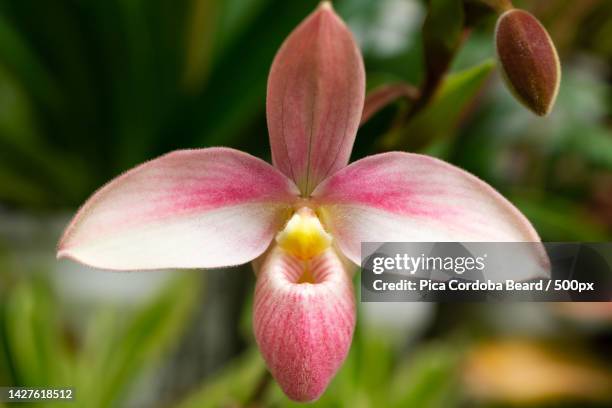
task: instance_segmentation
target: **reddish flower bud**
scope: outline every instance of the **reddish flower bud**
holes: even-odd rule
[[[495,32],[495,38],[498,57],[502,67],[503,76],[509,88],[518,100],[537,115],[544,116],[551,110],[557,95],[561,76],[559,59],[554,44],[542,24],[532,15],[524,10],[512,9],[502,14],[498,20]]]

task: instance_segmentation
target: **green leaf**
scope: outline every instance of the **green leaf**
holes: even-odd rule
[[[455,398],[460,358],[460,350],[447,344],[436,344],[426,346],[414,352],[414,357],[403,361],[397,370],[390,388],[390,394],[395,396],[393,407],[416,407],[425,408],[450,407],[459,405]]]
[[[223,9],[220,17],[218,37],[219,36],[218,46],[223,48],[228,47],[241,32],[245,28],[249,26],[260,11],[272,1],[270,0],[224,0],[220,2]]]
[[[104,387],[100,387],[100,380],[99,375],[103,375],[108,360],[112,358],[118,334],[119,318],[119,312],[113,308],[103,307],[95,311],[87,324],[72,380],[75,388],[78,392],[79,401],[85,402],[92,407],[100,406],[108,390]]]
[[[4,180],[0,187],[0,195],[18,204],[34,205],[46,202],[54,196],[60,195],[75,198],[82,191],[87,179],[87,172],[84,163],[48,147],[40,137],[36,124],[35,114],[30,99],[21,85],[4,67],[0,65],[0,119],[0,157],[2,172],[0,178]]]
[[[6,316],[6,304],[4,301],[0,301],[0,384],[7,386],[14,385],[14,374],[10,363],[8,346],[7,341],[5,318]],[[0,281],[0,299],[6,299],[6,289],[4,286],[4,282]],[[4,262],[0,263],[0,268],[5,267]],[[2,251],[0,251],[0,256],[3,256]],[[2,279],[6,279],[3,275]]]
[[[105,407],[110,405],[126,391],[128,386],[136,379],[140,371],[159,360],[162,354],[177,342],[183,332],[184,326],[197,298],[200,288],[195,281],[196,275],[186,273],[173,282],[156,298],[148,305],[138,312],[113,336],[108,339],[108,343],[90,344],[87,348],[96,350],[106,359],[93,365],[100,371],[89,373],[89,377],[97,383],[90,385],[99,388],[99,400],[86,402],[88,407]],[[98,323],[98,331],[95,327],[93,331],[103,338],[108,336],[103,333],[99,333],[101,328],[113,326],[113,318],[103,317]],[[89,338],[95,340],[94,336]]]
[[[363,327],[358,326],[355,333],[353,346],[356,346],[356,358],[355,377],[357,384],[357,388],[365,391],[372,403],[388,399],[388,392],[387,387],[395,362],[394,350],[390,343],[375,333],[366,331]]]
[[[476,66],[447,76],[428,106],[414,117],[410,121],[399,133],[388,135],[383,142],[387,147],[396,146],[413,149],[424,146],[433,141],[444,139],[451,139],[454,135],[458,125],[490,75],[495,65],[494,60],[488,60]]]
[[[219,57],[205,87],[198,96],[190,100],[166,130],[168,138],[172,145],[184,144],[181,138],[196,138],[196,146],[231,145],[239,147],[238,143],[254,142],[255,147],[264,151],[261,141],[266,138],[265,132],[255,133],[247,127],[257,114],[264,111],[267,78],[271,62],[282,41],[304,16],[316,8],[317,1],[305,1],[303,2],[279,2],[264,8],[253,22]]]
[[[55,386],[65,385],[65,380],[69,371],[70,359],[62,339],[58,319],[55,314],[56,308],[49,289],[40,281],[25,281],[19,283],[11,292],[7,301],[5,316],[8,348],[17,377],[16,381],[19,386]]]
[[[428,13],[423,26],[423,46],[425,57],[426,74],[425,83],[422,89],[422,94],[429,94],[435,91],[435,87],[448,68],[461,43],[464,20],[463,6],[461,0],[430,0],[429,4]]]
[[[186,49],[184,73],[184,82],[188,90],[192,93],[200,88],[202,84],[206,79],[212,67],[214,60],[225,54],[226,50],[230,48],[236,38],[252,21],[271,0],[190,0],[190,14],[187,18],[189,30],[186,40]]]
[[[611,238],[603,225],[595,219],[583,208],[569,201],[560,198],[548,197],[539,198],[527,196],[515,195],[510,199],[527,217],[532,223],[544,241],[607,241]]]
[[[184,86],[188,91],[193,92],[198,89],[205,80],[211,68],[213,55],[214,47],[217,40],[216,35],[221,3],[217,0],[191,0],[191,12],[188,17],[188,34],[186,37],[185,65],[183,75]]]
[[[26,85],[29,93],[48,106],[57,106],[59,94],[56,83],[38,57],[7,18],[0,14],[0,52],[3,64],[9,68],[14,74],[20,78],[20,82]]]
[[[48,202],[51,198],[40,184],[26,178],[14,169],[5,165],[4,163],[0,163],[0,198],[4,201],[35,207],[42,203]]]
[[[602,126],[596,126],[585,124],[580,129],[576,128],[566,142],[563,150],[569,153],[582,155],[589,163],[596,166],[600,166],[608,169],[612,169],[612,131]]]
[[[252,348],[225,368],[219,375],[208,381],[206,381],[202,387],[177,405],[177,408],[209,408],[236,406],[241,406],[252,393],[266,370],[264,363],[257,349]]]
[[[117,2],[119,18],[118,23],[125,35],[125,61],[118,62],[118,66],[122,68],[118,77],[121,83],[121,88],[117,90],[118,97],[115,102],[122,108],[117,120],[119,126],[114,154],[114,158],[117,162],[119,169],[123,170],[132,166],[143,160],[149,153],[157,130],[164,115],[161,106],[165,103],[167,98],[160,99],[160,90],[164,84],[160,77],[160,68],[155,61],[154,29],[147,13],[150,8],[147,1],[139,0],[121,0]],[[159,65],[165,65],[163,59]]]

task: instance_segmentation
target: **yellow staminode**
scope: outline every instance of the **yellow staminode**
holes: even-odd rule
[[[303,260],[309,259],[325,251],[331,244],[332,238],[324,229],[315,213],[310,208],[302,208],[294,214],[285,227],[277,236],[276,240],[279,246],[288,252]]]

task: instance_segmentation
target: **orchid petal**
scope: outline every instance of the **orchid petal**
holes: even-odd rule
[[[362,56],[349,30],[328,3],[325,2],[296,28],[284,42],[273,62],[268,80],[267,103],[267,117],[274,165],[296,182],[306,197],[321,180],[345,166],[348,162],[362,113],[365,94],[365,76]]]
[[[264,252],[283,222],[292,201],[297,197],[298,191],[293,183],[269,164],[245,153],[225,148],[176,151],[141,165],[116,178],[98,191],[84,204],[65,231],[58,248],[58,257],[67,257],[95,267],[119,270],[174,268],[208,268],[235,265],[248,262]]]
[[[476,177],[452,165],[428,156],[398,152],[390,152],[367,157],[352,164],[321,183],[311,196],[319,206],[319,213],[326,228],[335,238],[339,247],[350,260],[360,264],[360,242],[386,242],[395,241],[418,242],[442,242],[446,241],[463,242],[503,242],[507,241],[528,242],[540,242],[538,235],[524,215],[492,187]]]
[[[355,324],[355,302],[351,280],[336,253],[331,249],[308,261],[302,261],[278,247],[274,247],[258,273],[254,303],[254,326],[255,338],[269,369],[287,396],[296,401],[315,401],[325,390],[331,380],[346,358],[351,342]]]

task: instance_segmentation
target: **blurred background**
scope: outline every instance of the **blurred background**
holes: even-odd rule
[[[292,407],[277,385],[266,380],[264,363],[254,347],[250,318],[254,278],[250,266],[216,271],[168,271],[137,273],[108,273],[55,258],[55,245],[70,216],[96,188],[132,166],[174,149],[224,145],[238,148],[270,160],[264,109],[267,73],[276,50],[292,28],[316,7],[317,1],[242,0],[0,0],[0,386],[74,387],[77,407]],[[612,68],[612,2],[604,0],[515,1],[536,15],[548,29],[562,58],[563,75],[557,105],[546,119],[535,116],[515,101],[500,79],[493,43],[494,13],[479,13],[432,101],[415,115],[407,115],[408,101],[393,102],[361,127],[352,160],[381,150],[396,149],[425,152],[459,165],[495,186],[526,214],[546,241],[610,241],[612,237]],[[346,363],[316,407],[612,407],[612,304],[397,304],[360,304],[355,339]],[[428,3],[416,0],[337,0],[334,6],[356,35],[366,61],[368,89],[390,82],[405,81],[419,86],[424,77],[422,28]]]

